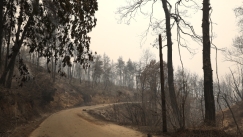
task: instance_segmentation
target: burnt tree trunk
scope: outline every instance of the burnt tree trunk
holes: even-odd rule
[[[55,84],[56,74],[56,68],[57,62],[56,55],[57,57],[56,53],[57,54],[55,49],[55,55],[54,62],[54,66],[53,77],[53,81]]]
[[[176,98],[176,96],[174,86],[173,68],[172,59],[172,43],[171,34],[170,13],[168,9],[167,2],[167,0],[162,0],[162,3],[165,15],[166,21],[166,27],[167,45],[167,49],[168,47],[167,54],[167,58],[168,74],[168,78],[169,92],[171,104],[173,111],[174,114],[181,129],[182,126],[181,117],[179,113],[179,109],[178,104]]]
[[[5,62],[4,69],[7,69],[8,60],[9,52],[10,45],[11,37],[11,31],[12,27],[10,25],[9,31],[8,29],[9,33],[7,42],[7,46],[5,58]]]
[[[10,65],[12,66],[11,67],[9,71],[7,80],[6,81],[6,88],[11,88],[12,83],[12,79],[14,70],[14,65]],[[15,65],[15,63],[16,58],[15,56],[13,63],[14,62]]]
[[[2,48],[3,34],[3,0],[0,0],[0,70],[2,66],[2,57],[1,52]]]
[[[162,107],[161,105],[162,109],[162,130],[163,132],[167,132],[167,127],[166,112],[166,103],[165,105],[166,101],[165,98],[164,83],[164,76],[163,61],[162,46],[162,42],[161,35],[159,35],[159,48],[160,64],[160,73],[161,89],[161,97]]]
[[[82,82],[82,71],[81,73],[82,69],[80,65],[79,65],[78,69],[79,67],[79,73],[80,85]]]
[[[211,8],[210,5],[209,0],[203,0],[203,18],[202,23],[203,41],[203,62],[204,80],[204,91],[205,109],[205,124],[208,126],[216,126],[215,113],[215,106],[213,90],[213,80],[211,64],[210,53],[211,44],[210,41],[210,29],[209,24],[210,26],[209,17],[209,12]]]
[[[37,70],[39,69],[39,64],[40,56],[39,52],[35,53],[37,54],[37,59],[36,61],[37,63],[36,62]]]

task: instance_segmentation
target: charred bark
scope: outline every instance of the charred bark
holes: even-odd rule
[[[3,33],[3,0],[0,0],[0,69],[2,66],[2,57],[1,53],[2,47]]]
[[[180,118],[178,103],[177,103],[175,91],[174,86],[174,76],[173,72],[172,55],[172,41],[171,37],[170,18],[170,13],[168,9],[167,2],[167,0],[162,0],[162,3],[165,15],[166,21],[166,27],[167,45],[167,49],[168,47],[167,54],[167,58],[168,74],[168,78],[169,92],[171,103],[171,104],[173,111],[174,114],[177,118],[178,123],[181,129],[182,126],[181,117]]]
[[[164,76],[163,61],[162,46],[162,42],[161,35],[159,35],[159,47],[160,63],[160,72],[161,88],[161,97],[162,107],[161,105],[162,109],[162,130],[163,132],[167,132],[167,127],[166,112],[166,102],[165,98],[164,83]]]
[[[215,113],[215,106],[213,90],[213,77],[211,63],[210,52],[211,47],[210,36],[210,31],[209,12],[211,8],[210,5],[209,0],[203,0],[203,18],[202,23],[203,41],[203,62],[204,80],[204,91],[205,109],[205,124],[208,126],[216,126]]]

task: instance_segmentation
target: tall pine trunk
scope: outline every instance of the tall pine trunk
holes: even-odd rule
[[[167,0],[162,0],[162,3],[165,15],[166,21],[166,27],[167,45],[167,58],[168,74],[168,78],[169,92],[171,104],[173,111],[174,114],[181,129],[183,127],[181,118],[177,101],[174,86],[174,76],[173,72],[172,55],[172,46],[171,31],[170,14],[167,4]]]
[[[13,63],[14,62],[13,66],[12,64],[10,70],[9,69],[8,77],[6,82],[6,86],[7,88],[11,88],[12,83],[12,79],[14,70],[14,66],[16,58],[15,56]]]
[[[162,106],[161,104],[162,110],[161,108],[162,112],[162,130],[163,132],[167,132],[167,127],[166,112],[166,104],[165,104],[166,102],[165,97],[164,82],[164,76],[163,61],[162,46],[162,39],[160,34],[159,36],[159,48],[160,64],[160,73],[161,89],[161,98]]]
[[[6,70],[8,62],[9,51],[10,47],[11,35],[11,28],[12,30],[11,25],[9,29],[9,34],[7,42],[7,47],[6,51],[7,49],[5,59],[5,65],[4,67]]]
[[[209,24],[210,26],[209,17],[209,12],[211,8],[210,5],[209,0],[203,0],[203,18],[202,23],[203,41],[203,62],[204,80],[204,91],[205,109],[205,124],[208,126],[216,126],[215,113],[215,106],[213,90],[213,80],[211,64],[210,51],[211,47],[210,36],[210,29]]]
[[[1,52],[2,48],[3,34],[3,0],[0,0],[0,70],[2,66],[2,56]]]
[[[56,72],[56,68],[57,62],[56,58],[54,58],[54,64],[53,77],[53,82],[55,83]],[[56,53],[55,52],[55,54],[56,54]]]
[[[37,61],[36,67],[37,65],[37,71],[39,68],[39,60],[40,56],[38,51],[37,54],[37,60],[36,63]]]
[[[80,64],[78,67],[79,67],[79,73],[80,85],[82,82],[82,71],[81,73],[82,69]]]
[[[54,62],[53,57],[54,59],[53,55],[51,57],[51,78],[54,83]],[[53,49],[51,49],[51,52],[53,53]]]

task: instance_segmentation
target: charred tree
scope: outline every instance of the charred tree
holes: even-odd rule
[[[3,23],[4,25],[3,18],[3,0],[1,0],[0,3],[0,69],[2,66],[2,53],[1,55],[2,51],[1,52],[2,49],[3,35]]]
[[[166,112],[166,103],[165,105],[166,101],[165,98],[164,83],[164,76],[163,61],[162,46],[162,39],[160,34],[159,36],[159,47],[160,63],[160,73],[161,89],[161,97],[162,107],[161,105],[162,109],[162,130],[163,132],[167,132],[167,127]]]
[[[209,0],[203,0],[203,18],[202,23],[203,41],[203,62],[204,80],[204,91],[205,109],[205,124],[208,126],[216,126],[215,113],[215,104],[213,90],[213,77],[211,64],[210,51],[211,47],[210,36],[210,30],[209,13],[210,9],[211,9]]]
[[[169,93],[170,95],[171,105],[175,116],[177,117],[177,121],[178,121],[180,127],[182,127],[182,124],[180,116],[179,111],[178,103],[177,103],[175,91],[174,86],[174,76],[173,72],[172,55],[172,47],[171,30],[171,26],[170,17],[171,17],[170,13],[168,9],[167,2],[167,0],[162,0],[163,9],[165,14],[166,22],[166,27],[167,45],[167,49],[168,47],[167,54],[167,58],[168,76]]]

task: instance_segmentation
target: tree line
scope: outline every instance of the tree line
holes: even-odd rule
[[[168,91],[167,95],[163,95],[168,97],[169,101],[167,104],[171,109],[170,115],[173,114],[176,129],[184,129],[186,124],[185,120],[185,116],[188,111],[184,111],[184,107],[186,106],[187,98],[189,97],[187,93],[189,87],[188,87],[186,75],[186,71],[184,68],[180,50],[181,47],[186,48],[191,54],[190,47],[186,43],[185,37],[189,37],[193,40],[202,45],[202,50],[203,78],[200,84],[202,85],[202,89],[197,89],[197,93],[203,89],[201,104],[204,107],[201,107],[204,124],[207,126],[216,126],[216,106],[215,100],[219,101],[217,97],[216,93],[222,93],[220,87],[222,86],[217,74],[217,82],[213,82],[213,72],[211,62],[211,49],[213,48],[217,51],[219,50],[216,45],[213,44],[212,39],[212,26],[211,15],[212,7],[209,0],[202,0],[202,6],[199,6],[198,2],[193,0],[189,1],[179,0],[172,1],[164,0],[157,1],[147,0],[143,0],[141,1],[133,1],[127,2],[127,5],[119,8],[118,12],[121,16],[120,21],[123,21],[128,24],[133,20],[138,13],[148,17],[149,24],[144,35],[144,38],[151,31],[157,34],[162,36],[162,41],[167,42],[162,46],[167,48],[167,78],[162,84],[168,84]],[[198,11],[202,8],[202,31],[201,36],[194,32],[194,27],[186,19],[190,16],[188,11],[192,9]],[[181,63],[181,70],[180,74],[181,79],[177,85],[176,77],[174,71],[172,62],[173,60],[173,55],[172,48],[174,47],[172,37],[172,31],[176,36],[176,42],[179,52],[180,59]],[[239,63],[239,51],[235,53],[229,50],[228,59],[229,60]],[[164,15],[159,17],[155,15],[156,10],[155,5],[159,5],[160,4],[163,11]],[[242,7],[236,9],[237,15],[242,16]],[[230,107],[226,98],[221,96],[221,97],[226,103],[228,107]],[[164,132],[167,132],[166,125],[162,126]],[[166,117],[162,115],[163,123],[166,123],[165,120]],[[151,62],[152,66],[157,63]],[[151,10],[146,10],[149,6]],[[239,98],[239,93],[238,95],[234,98]],[[235,40],[240,42],[239,38]],[[145,85],[142,84],[142,90]],[[149,73],[156,72],[155,70]],[[232,97],[233,93],[229,96]],[[240,23],[242,24],[242,18]],[[235,47],[241,47],[240,45]],[[218,70],[216,67],[216,73]],[[163,97],[160,99],[163,100]],[[156,41],[156,45],[158,45]],[[161,86],[165,88],[167,87]],[[165,89],[161,89],[162,91]],[[155,83],[152,84],[156,85]]]

